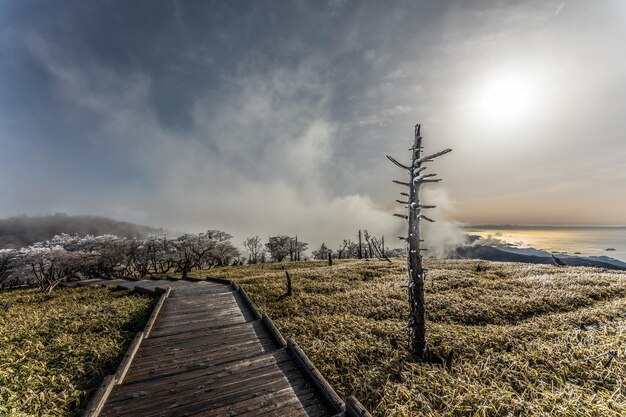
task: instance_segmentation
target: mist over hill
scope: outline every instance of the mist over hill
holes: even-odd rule
[[[121,237],[142,239],[149,235],[161,235],[167,232],[163,229],[134,224],[99,216],[85,215],[70,215],[63,213],[58,214],[32,217],[26,216],[18,216],[0,220],[0,249],[15,249],[27,246],[35,242],[48,240],[56,235],[64,233],[81,236],[110,234]]]

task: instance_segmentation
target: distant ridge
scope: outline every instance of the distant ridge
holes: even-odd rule
[[[468,245],[456,248],[450,258],[466,258],[505,262],[520,262],[538,264],[549,264],[554,265],[553,255],[547,252],[534,249],[522,249],[507,247],[497,247],[485,245]],[[557,253],[560,259],[568,266],[579,266],[596,267],[615,270],[626,270],[626,263],[605,256],[599,257],[594,257],[574,256]]]
[[[63,213],[51,215],[30,217],[23,215],[0,220],[0,249],[16,249],[27,246],[39,241],[45,241],[56,235],[64,233],[80,236],[110,234],[121,237],[142,239],[149,235],[161,235],[167,232],[163,229],[139,225],[133,223],[120,221],[100,216],[82,215],[70,215]]]

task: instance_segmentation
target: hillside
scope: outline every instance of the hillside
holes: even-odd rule
[[[119,237],[134,238],[144,238],[151,234],[159,235],[163,234],[164,230],[111,219],[106,217],[83,215],[69,215],[61,213],[53,215],[31,217],[27,216],[18,216],[0,220],[0,249],[17,249],[39,241],[45,241],[56,235],[64,233],[81,236],[111,234]]]
[[[342,397],[354,393],[377,416],[503,416],[507,415],[568,416],[576,415],[619,416],[626,414],[626,364],[624,357],[626,314],[626,272],[602,272],[598,269],[481,261],[486,271],[476,272],[477,260],[426,260],[429,271],[426,289],[428,338],[437,353],[455,352],[452,368],[414,363],[407,355],[406,298],[405,262],[343,261],[329,268],[325,262],[267,264],[211,270],[210,275],[237,280],[260,308],[272,318],[281,331],[298,342]],[[292,276],[295,293],[290,297],[282,297],[285,288],[284,265]],[[617,359],[609,360],[613,351],[617,353]]]

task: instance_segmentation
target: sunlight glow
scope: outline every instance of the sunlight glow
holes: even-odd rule
[[[528,119],[537,109],[540,103],[540,90],[537,80],[529,74],[514,72],[503,72],[488,77],[482,84],[476,94],[474,105],[476,116],[482,123],[489,125],[510,125]]]

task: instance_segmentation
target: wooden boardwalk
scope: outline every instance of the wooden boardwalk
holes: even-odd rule
[[[339,416],[352,417],[369,415],[352,396],[344,403],[293,341],[286,342],[267,317],[261,316],[246,294],[234,284],[226,281],[148,280],[140,281],[95,279],[66,284],[66,286],[104,285],[145,292],[154,292],[162,294],[144,331],[137,336],[115,374],[106,378],[85,412],[84,416],[116,417],[120,416],[167,417],[190,416],[264,416],[314,417]]]

